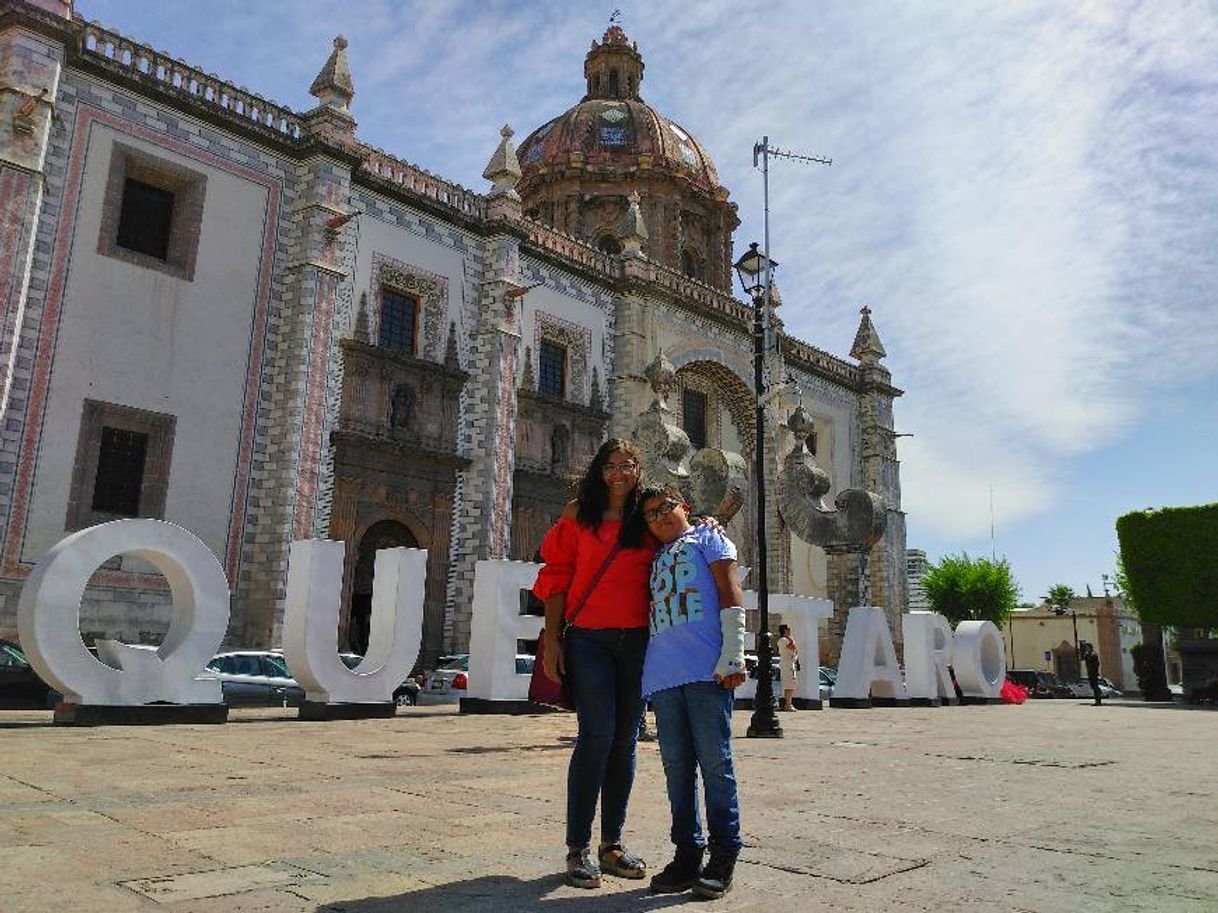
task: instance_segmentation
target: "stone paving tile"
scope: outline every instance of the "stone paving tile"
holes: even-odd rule
[[[657,910],[693,902],[690,897],[651,897],[639,883],[608,879],[602,891],[586,892],[561,885],[563,792],[574,722],[568,714],[489,719],[457,715],[452,708],[417,708],[390,720],[300,724],[286,711],[236,711],[229,726],[77,730],[48,727],[40,714],[0,714],[6,758],[0,781],[0,895],[15,910],[334,911],[580,911]],[[1134,704],[1097,709],[1071,702],[1043,702],[1019,708],[841,711],[783,715],[786,739],[762,742],[742,739],[748,714],[737,714],[737,764],[746,842],[735,890],[723,901],[696,904],[699,910],[784,910],[1085,913],[1218,911],[1218,805],[1212,780],[1214,717],[1204,712],[1166,712]],[[658,870],[671,854],[662,770],[655,744],[642,744],[626,842]],[[201,874],[229,892],[160,904],[119,885],[123,882]],[[316,875],[287,886],[242,884],[240,866],[284,865]]]

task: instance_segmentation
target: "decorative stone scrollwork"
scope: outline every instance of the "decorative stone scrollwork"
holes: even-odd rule
[[[814,427],[810,417],[800,405],[792,414],[786,425],[796,439],[795,446],[787,456],[778,478],[778,507],[789,528],[803,540],[836,552],[865,552],[881,538],[885,530],[887,515],[884,501],[877,495],[867,491],[852,489],[841,491],[835,499],[835,509],[828,509],[823,500],[832,485],[828,473],[817,465],[805,442]]]
[[[642,451],[644,476],[650,481],[662,484],[674,484],[682,491],[697,513],[714,515],[726,523],[743,506],[747,472],[746,462],[739,454],[714,448],[701,449],[690,459],[691,444],[687,434],[680,426],[667,400],[674,386],[676,370],[662,350],[644,371],[655,395],[651,406],[640,415],[633,432],[634,439]]]

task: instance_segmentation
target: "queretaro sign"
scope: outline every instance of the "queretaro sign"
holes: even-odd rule
[[[223,703],[220,682],[205,672],[205,665],[219,649],[229,622],[230,594],[224,571],[212,551],[188,530],[160,520],[128,519],[98,525],[69,535],[46,553],[27,578],[19,601],[18,624],[20,640],[36,672],[74,705],[129,707],[157,704],[204,705]],[[388,702],[414,665],[420,649],[427,551],[397,547],[376,552],[369,643],[364,660],[352,670],[340,661],[336,645],[340,619],[344,542],[302,539],[290,546],[283,629],[285,658],[310,703],[347,704]],[[944,617],[923,611],[903,615],[905,669],[902,675],[883,609],[861,606],[850,611],[833,702],[885,698],[899,703],[948,701],[956,696],[947,668],[951,665],[965,697],[981,700],[997,699],[1005,675],[1005,646],[999,630],[990,622],[963,622],[953,631]],[[539,566],[526,562],[482,561],[477,563],[470,647],[470,696],[477,702],[519,702],[527,698],[528,676],[516,673],[517,640],[537,638],[542,619],[520,613],[520,590],[531,586]],[[90,654],[80,635],[80,606],[90,577],[102,563],[117,555],[131,555],[153,565],[167,580],[172,596],[172,619],[163,643],[156,649],[106,640],[95,645],[107,664]],[[769,604],[791,625],[807,656],[818,656],[818,622],[833,613],[828,600],[772,593]],[[819,699],[818,676],[802,675],[798,698]]]

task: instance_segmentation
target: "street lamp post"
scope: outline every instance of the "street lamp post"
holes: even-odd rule
[[[752,299],[754,311],[753,331],[754,341],[754,382],[756,399],[755,430],[755,467],[757,548],[756,552],[757,596],[760,629],[757,635],[758,680],[753,713],[747,732],[747,737],[782,738],[783,731],[777,717],[772,677],[772,646],[769,629],[764,441],[765,437],[765,399],[764,368],[766,333],[771,297],[771,272],[777,266],[755,242],[734,266],[744,291]]]

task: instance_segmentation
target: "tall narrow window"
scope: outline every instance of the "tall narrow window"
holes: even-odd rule
[[[684,389],[682,396],[682,426],[689,438],[693,449],[703,449],[706,445],[706,426],[707,398],[705,394],[696,390]]]
[[[566,349],[562,346],[542,339],[539,348],[539,379],[538,388],[541,393],[561,398],[565,392],[565,375]]]
[[[124,428],[102,427],[96,475],[93,489],[91,507],[93,511],[129,517],[139,516],[140,498],[150,435]]]
[[[619,82],[619,75],[617,69],[612,69],[609,74],[609,95],[614,98],[618,98],[620,93]]]
[[[418,304],[417,299],[386,288],[382,293],[382,300],[379,337],[379,345],[411,356],[415,354],[416,317]]]
[[[133,178],[127,177],[124,183],[116,242],[122,248],[151,256],[162,261],[168,260],[170,238],[173,221],[175,194],[171,191]]]

